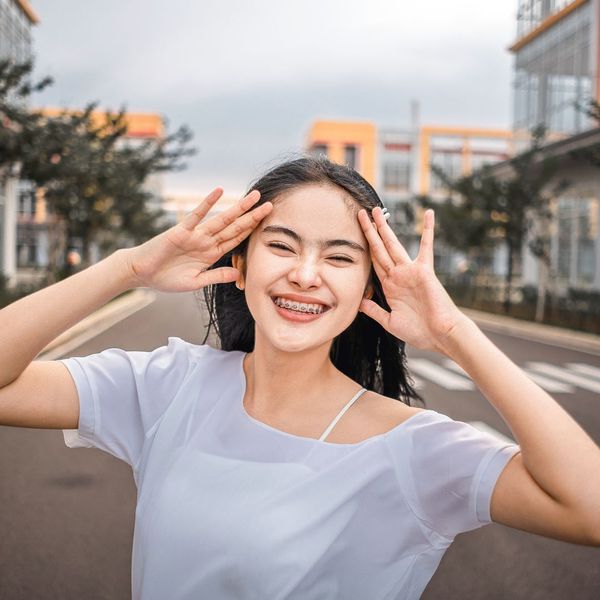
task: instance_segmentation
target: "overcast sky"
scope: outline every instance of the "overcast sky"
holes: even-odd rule
[[[383,127],[407,127],[409,120],[411,99],[419,100],[421,123],[475,126],[511,127],[511,56],[506,49],[515,36],[516,0],[483,3],[479,0],[368,0],[202,0],[30,0],[41,21],[33,30],[38,75],[53,75],[55,84],[35,99],[35,104],[77,108],[94,99],[104,108],[157,112],[168,118],[171,131],[185,123],[193,130],[198,154],[188,162],[188,169],[165,177],[165,192],[200,193],[221,184],[229,195],[241,193],[249,182],[275,161],[302,147],[311,122],[318,118],[370,120]]]

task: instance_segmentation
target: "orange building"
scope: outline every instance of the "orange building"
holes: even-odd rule
[[[125,122],[127,126],[127,132],[126,137],[133,139],[150,139],[163,137],[165,133],[165,129],[163,119],[159,114],[151,113],[136,112],[134,113],[126,113],[125,118]],[[55,118],[66,112],[70,114],[81,114],[82,111],[78,109],[63,109],[51,107],[47,107],[39,110],[43,115],[51,118]],[[91,115],[91,119],[94,126],[98,127],[106,122],[107,114],[111,114],[116,117],[116,113],[110,113],[100,110],[94,110]]]
[[[314,122],[309,131],[306,146],[311,152],[317,154],[322,153],[329,157],[332,161],[350,166],[361,173],[372,185],[376,186],[376,157],[377,135],[376,126],[372,123],[366,122],[319,120]]]
[[[43,190],[34,188],[30,182],[20,182],[17,194],[16,229],[16,261],[19,281],[27,281],[29,277],[36,278],[37,272],[28,273],[29,270],[47,266],[51,254],[55,253],[54,246],[63,243],[62,234],[54,231],[59,225],[55,218],[47,213]],[[140,144],[152,139],[160,139],[166,134],[163,119],[158,113],[126,113],[125,120],[127,131],[123,140],[125,144]],[[143,186],[151,195],[148,201],[148,207],[152,209],[162,208],[162,175],[154,173],[149,177]],[[64,113],[76,114],[83,112],[77,109],[43,108],[39,111],[48,118],[57,117]],[[93,126],[101,126],[107,118],[107,111],[97,110],[91,113]]]
[[[513,135],[512,131],[501,129],[475,128],[444,126],[422,126],[419,131],[418,146],[419,150],[418,169],[418,194],[423,195],[434,195],[445,190],[443,183],[430,167],[435,166],[444,171],[449,177],[454,178],[468,175],[484,164],[498,162],[507,159],[514,154]]]
[[[322,153],[335,162],[349,165],[361,173],[378,191],[384,201],[403,200],[416,194],[429,195],[441,191],[441,183],[431,170],[432,165],[436,165],[452,177],[466,175],[484,164],[505,160],[514,153],[513,134],[510,130],[482,128],[425,125],[415,130],[405,130],[377,129],[373,123],[346,121],[319,121],[314,122],[309,131],[306,147],[313,154]]]

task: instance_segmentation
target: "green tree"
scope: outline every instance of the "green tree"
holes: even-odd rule
[[[472,174],[453,180],[442,171],[432,166],[450,193],[445,203],[437,208],[440,214],[440,227],[449,244],[458,249],[477,248],[486,249],[498,239],[502,239],[507,246],[507,255],[504,300],[504,309],[506,313],[510,312],[515,265],[525,240],[533,235],[530,246],[540,261],[545,261],[547,246],[542,243],[547,227],[538,232],[540,220],[546,224],[551,217],[549,210],[549,199],[569,184],[565,181],[559,181],[550,189],[550,184],[556,176],[558,165],[556,160],[545,155],[543,149],[546,132],[544,127],[537,127],[532,132],[530,147],[507,161],[507,174],[498,176],[493,165],[486,165]]]
[[[97,103],[90,103],[81,112],[65,111],[55,117],[49,117],[38,111],[29,111],[26,107],[27,96],[49,84],[47,79],[35,85],[30,83],[32,64],[19,65],[3,62],[0,67],[0,154],[3,158],[0,165],[17,167],[21,178],[26,179],[43,188],[49,210],[63,219],[67,226],[68,240],[79,238],[83,243],[84,264],[89,263],[90,243],[102,237],[106,248],[107,238],[113,238],[113,245],[119,235],[129,235],[135,243],[162,230],[163,211],[150,211],[147,205],[151,195],[143,185],[152,174],[184,168],[183,159],[196,151],[188,145],[192,137],[190,130],[184,126],[160,139],[148,141],[134,147],[127,142],[127,114],[124,108],[114,115],[108,111],[100,122],[92,116],[97,107]]]

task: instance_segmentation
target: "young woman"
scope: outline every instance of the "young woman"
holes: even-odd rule
[[[78,430],[73,446],[95,446],[131,464],[138,491],[132,569],[134,599],[193,598],[418,599],[455,535],[495,522],[557,539],[600,546],[600,450],[574,420],[500,351],[454,304],[435,276],[433,265],[434,211],[426,211],[418,256],[412,260],[387,224],[377,194],[358,173],[323,159],[303,158],[280,165],[261,178],[237,205],[212,218],[204,218],[223,192],[217,188],[179,224],[136,248],[120,250],[98,264],[0,310],[1,354],[0,424]],[[173,292],[205,289],[211,321],[220,336],[221,349],[169,337],[168,345],[149,352],[128,352],[115,348],[91,356],[32,362],[41,349],[57,335],[124,290],[141,286]],[[509,426],[519,444],[508,444],[439,412],[410,405],[416,397],[405,367],[404,342],[448,356],[464,368]]]

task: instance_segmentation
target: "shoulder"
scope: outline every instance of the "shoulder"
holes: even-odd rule
[[[342,419],[331,435],[332,440],[337,428],[339,436],[347,441],[353,442],[386,433],[400,425],[416,414],[423,412],[432,412],[421,408],[408,406],[404,402],[387,397],[372,391],[367,391],[354,404],[349,412],[347,420]]]
[[[207,344],[196,344],[187,341],[179,337],[169,336],[167,345],[156,350],[168,355],[170,355],[180,360],[186,360],[192,363],[201,363],[209,360],[224,361],[233,359],[237,352],[230,352],[215,348]]]

